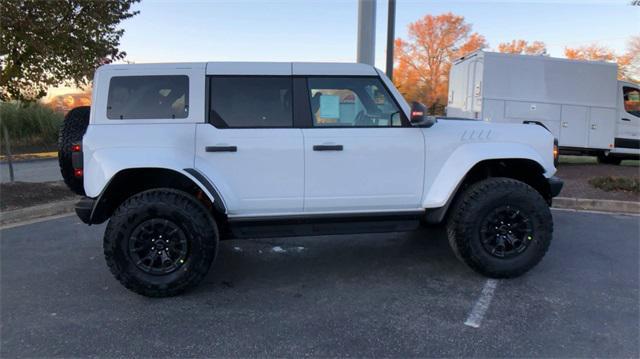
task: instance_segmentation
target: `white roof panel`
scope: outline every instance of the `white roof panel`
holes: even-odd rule
[[[376,76],[377,73],[374,67],[369,65],[358,63],[318,63],[294,62],[292,65],[293,71],[293,75],[335,75],[339,76],[342,75],[365,76]]]
[[[208,62],[206,72],[207,75],[275,75],[273,76],[282,75],[287,76],[291,75],[291,63],[287,62]]]
[[[279,76],[300,75],[356,76],[377,76],[376,70],[373,66],[357,63],[335,63],[287,62],[210,62],[204,63],[168,63],[146,64],[129,64],[107,65],[100,67],[99,70],[149,70],[182,69],[186,68],[195,69],[201,69],[206,67],[206,75],[268,75]]]

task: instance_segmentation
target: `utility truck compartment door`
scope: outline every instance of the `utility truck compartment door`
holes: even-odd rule
[[[589,132],[589,148],[600,148],[604,149],[608,148],[612,148],[615,131],[616,117],[616,112],[614,109],[600,108],[591,108]]]
[[[588,115],[589,113],[587,107],[581,106],[577,106],[563,105],[559,140],[559,145],[570,147],[588,147]]]

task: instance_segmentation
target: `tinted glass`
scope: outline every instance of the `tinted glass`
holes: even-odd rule
[[[344,77],[328,78],[309,78],[310,100],[314,126],[321,127],[379,127],[402,126],[399,109],[378,78],[355,77],[351,78]]]
[[[640,90],[634,88],[628,87],[623,87],[624,104],[625,110],[629,113],[634,115],[640,117]]]
[[[178,75],[176,76],[132,76],[112,77],[110,81],[107,108],[107,118],[112,119],[161,119],[188,118],[188,87],[189,83],[188,76]]]
[[[292,112],[292,79],[288,77],[248,77],[236,76],[222,77],[216,76],[211,78],[210,98],[211,114],[211,121],[217,128],[243,128],[288,127],[293,127]]]

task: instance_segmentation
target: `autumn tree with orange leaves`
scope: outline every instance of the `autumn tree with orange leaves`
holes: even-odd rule
[[[487,46],[484,37],[471,31],[471,25],[465,22],[464,17],[455,15],[450,12],[436,16],[428,15],[408,25],[408,40],[398,39],[395,42],[396,53],[393,77],[395,85],[408,101],[418,101],[424,103],[432,114],[442,114],[447,103],[448,81],[449,73],[453,61],[457,58]]]
[[[616,56],[612,50],[606,47],[595,44],[588,45],[575,48],[565,47],[564,52],[566,58],[571,59],[581,60],[598,61],[607,61],[611,62],[616,60]]]
[[[640,83],[640,35],[632,36],[628,43],[627,50],[625,56],[624,54],[622,59],[618,61],[619,67],[620,65],[621,78],[632,81]]]
[[[630,40],[626,54],[618,55],[612,50],[607,47],[596,44],[591,44],[575,48],[565,47],[564,52],[566,58],[579,60],[600,61],[615,62],[618,66],[618,78],[622,80],[627,80],[636,82],[640,81],[640,68],[639,64],[640,60],[640,36],[633,36]]]
[[[498,51],[502,53],[518,54],[537,55],[546,55],[547,52],[545,43],[541,41],[534,41],[530,43],[524,40],[512,40],[511,42],[501,43],[498,46]]]

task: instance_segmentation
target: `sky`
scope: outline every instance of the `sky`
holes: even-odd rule
[[[309,61],[352,62],[356,61],[357,31],[357,0],[238,0],[234,1],[174,0],[143,0],[133,7],[141,13],[120,23],[124,31],[120,48],[127,53],[127,60],[137,63],[218,61]],[[517,39],[545,41],[550,56],[562,57],[564,46],[579,46],[595,42],[621,53],[625,51],[626,43],[631,35],[640,35],[640,6],[629,6],[630,0],[499,1],[421,0],[396,0],[396,37],[407,38],[407,25],[428,14],[436,15],[448,12],[463,16],[472,26],[472,30],[484,35],[491,48],[496,48],[499,43]],[[387,0],[378,0],[376,18],[376,66],[384,70],[386,47]]]

